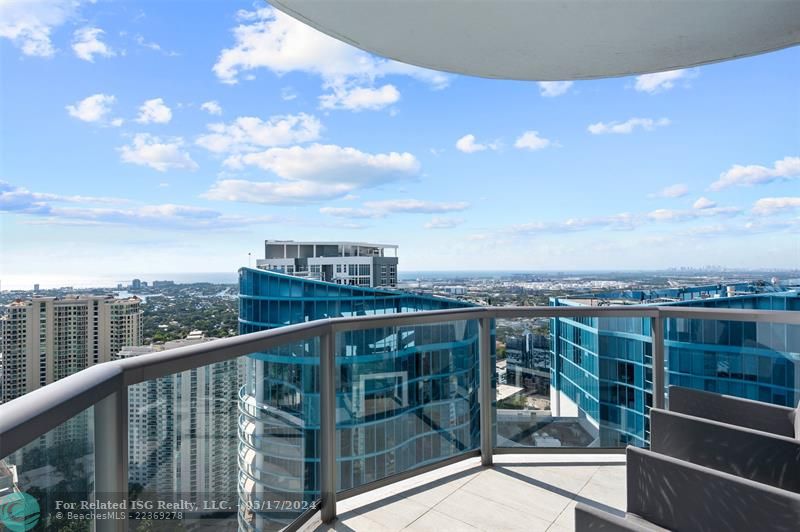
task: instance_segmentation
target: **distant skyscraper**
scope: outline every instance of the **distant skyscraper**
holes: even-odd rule
[[[133,385],[129,389],[129,482],[141,487],[143,497],[160,500],[175,496],[188,498],[197,497],[193,502],[212,501],[231,501],[237,492],[236,482],[238,473],[237,458],[238,395],[242,380],[238,369],[243,366],[242,360],[232,360],[206,366]],[[212,339],[200,338],[171,341],[159,346],[125,347],[115,358],[123,359],[204,342]]]
[[[397,246],[354,242],[330,242],[310,241],[306,242],[267,240],[265,244],[265,259],[257,259],[257,268],[339,284],[369,287],[393,287],[397,285]],[[394,249],[395,257],[385,256],[385,249]]]
[[[467,321],[354,331],[338,335],[336,346],[337,374],[338,489],[345,490],[479,447],[478,364],[478,328],[476,319]],[[248,508],[249,500],[286,500],[311,501],[319,496],[319,348],[316,342],[308,342],[248,356],[240,412],[240,508]],[[361,265],[372,266],[358,250],[354,256],[351,251],[326,265],[327,258],[320,260],[321,273],[328,272],[339,284],[295,277],[267,270],[240,268],[240,330],[242,334],[330,317],[376,315],[465,307],[469,303],[390,290],[347,285],[367,283],[374,272],[365,272],[363,280],[349,277],[350,260],[364,258]],[[244,510],[240,523],[246,529],[261,530],[272,521],[286,521],[287,513],[262,511]],[[289,243],[295,248],[291,253],[308,253],[309,258],[328,254],[310,243]],[[275,260],[295,260],[271,258],[258,263],[279,267]],[[283,244],[269,248],[270,252],[283,256]],[[336,264],[347,265],[346,273],[332,268]]]
[[[643,446],[649,443],[649,410],[652,404],[652,344],[649,318],[556,318],[551,321],[551,407],[554,416],[580,417],[593,426],[600,445],[612,447],[629,444]],[[664,331],[667,369],[666,384],[695,388],[786,406],[798,405],[800,385],[800,327],[782,324],[691,319],[666,319]],[[672,306],[800,311],[800,297],[797,291],[784,291],[771,285],[742,283],[728,286],[718,285],[648,291],[629,290],[566,298],[553,298],[550,303],[557,306],[648,304]]]
[[[0,319],[0,404],[96,364],[108,361],[126,345],[140,345],[142,341],[142,312],[140,298],[116,299],[112,296],[70,296],[66,297],[34,297],[28,300],[18,300],[6,305],[4,315]]]
[[[131,289],[137,290],[142,288],[142,283],[140,279],[133,279],[131,283]]]
[[[37,282],[33,287],[34,292],[39,292],[40,288],[40,286]]]

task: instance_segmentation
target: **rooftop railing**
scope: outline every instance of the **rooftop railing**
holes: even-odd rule
[[[137,386],[176,374],[279,349],[292,345],[314,343],[309,352],[319,366],[318,402],[314,408],[318,433],[319,499],[287,526],[294,530],[318,510],[324,523],[336,518],[336,501],[472,456],[480,456],[482,465],[491,466],[494,453],[610,452],[596,440],[581,446],[553,447],[498,442],[498,418],[492,336],[495,319],[553,318],[577,321],[594,318],[623,318],[641,320],[652,347],[648,359],[653,373],[645,386],[652,389],[652,406],[664,408],[669,375],[664,357],[670,348],[664,337],[667,320],[713,320],[728,323],[754,323],[784,328],[780,346],[793,357],[794,381],[787,384],[800,391],[800,340],[796,337],[800,327],[800,312],[781,311],[640,306],[617,307],[479,307],[437,311],[338,318],[318,320],[100,364],[67,377],[0,406],[0,459],[21,451],[30,443],[42,439],[71,420],[87,416],[77,430],[93,435],[93,463],[73,461],[93,470],[93,480],[82,485],[86,498],[102,493],[120,502],[129,500],[129,443],[140,434],[129,435],[132,390]],[[339,371],[346,355],[340,348],[346,334],[379,329],[403,332],[404,328],[470,322],[477,327],[478,386],[474,389],[462,388],[460,396],[478,400],[478,442],[439,440],[418,444],[425,456],[418,461],[421,466],[399,471],[387,465],[377,474],[360,481],[344,482],[336,462],[343,452],[341,443],[337,452],[338,431],[346,430],[341,405],[351,397],[337,398],[337,387],[343,387]],[[272,444],[278,457],[282,451],[257,431],[247,432],[254,406],[240,403],[238,410],[246,450]],[[243,464],[240,456],[239,463],[225,466],[240,468],[240,492],[264,474],[277,479],[276,471],[262,472],[253,461]],[[110,519],[96,519],[96,530],[128,531],[129,511],[122,511]],[[239,509],[237,514],[241,528],[249,528],[252,514]],[[451,407],[452,426],[458,426],[458,409]],[[422,422],[435,429],[441,421],[426,418]],[[290,474],[280,479],[294,490]],[[430,452],[448,444],[450,451]],[[68,481],[71,475],[62,473],[58,481]],[[516,425],[534,422],[524,416]],[[380,379],[390,379],[392,374],[379,374]],[[535,432],[532,426],[525,432],[526,437]],[[424,402],[434,402],[435,396],[425,397]],[[285,414],[303,416],[301,406],[296,414]],[[405,397],[395,399],[406,405]]]

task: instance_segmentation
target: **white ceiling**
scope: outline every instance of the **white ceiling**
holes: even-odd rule
[[[800,40],[800,0],[269,0],[275,7],[334,37],[376,54],[403,62],[438,70],[492,78],[535,80],[568,80],[618,76],[668,70],[766,52],[797,44]]]

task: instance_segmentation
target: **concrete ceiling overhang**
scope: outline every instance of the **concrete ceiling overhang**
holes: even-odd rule
[[[670,70],[757,54],[791,46],[800,43],[800,0],[271,0],[272,5],[303,22],[331,36],[370,52],[405,63],[442,71],[492,78],[547,81],[600,78]]]

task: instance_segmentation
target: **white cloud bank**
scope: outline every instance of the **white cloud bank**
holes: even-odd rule
[[[277,222],[282,220],[273,216],[249,216],[227,215],[211,209],[193,206],[170,204],[141,205],[122,208],[105,206],[90,206],[99,203],[127,203],[127,201],[115,198],[103,198],[80,196],[67,196],[45,193],[38,193],[0,181],[0,212],[42,217],[44,222],[63,224],[70,223],[100,225],[126,225],[157,230],[171,229],[176,230],[215,230]],[[58,203],[73,203],[86,204],[76,207],[62,207]]]
[[[237,17],[240,23],[233,31],[235,43],[232,47],[221,51],[213,70],[220,81],[230,84],[238,83],[243,73],[265,68],[278,75],[298,71],[321,76],[324,89],[332,91],[322,96],[320,102],[322,107],[328,109],[371,110],[382,108],[400,99],[399,91],[392,85],[375,86],[375,80],[390,75],[406,75],[426,82],[436,89],[448,85],[449,78],[444,74],[377,57],[324,34],[275,9],[267,7],[252,11],[239,10]]]
[[[225,160],[225,165],[232,169],[240,169],[250,166],[273,173],[284,180],[276,182],[262,182],[234,179],[225,179],[217,182],[204,196],[210,199],[259,203],[309,202],[343,197],[356,190],[375,187],[387,183],[411,179],[418,174],[420,167],[418,160],[412,154],[395,152],[374,154],[366,153],[354,148],[334,145],[312,144],[308,146],[275,147],[259,152],[233,154]]]
[[[762,198],[756,201],[751,212],[758,215],[770,215],[786,211],[790,211],[800,209],[800,197],[771,197],[767,198]]]
[[[319,213],[342,218],[382,218],[390,214],[404,213],[409,214],[432,214],[462,211],[470,207],[468,202],[436,202],[414,199],[388,199],[390,200],[366,201],[360,208],[342,207],[322,207]]]
[[[50,57],[54,55],[56,50],[51,41],[51,34],[54,29],[62,25],[69,19],[74,16],[81,2],[76,0],[4,0],[0,4],[0,37],[8,39],[27,56]]]
[[[717,191],[734,186],[750,186],[766,184],[774,182],[800,179],[800,157],[787,156],[780,160],[774,162],[772,168],[760,165],[734,165],[729,169],[721,174],[718,180],[711,184],[710,190]]]

